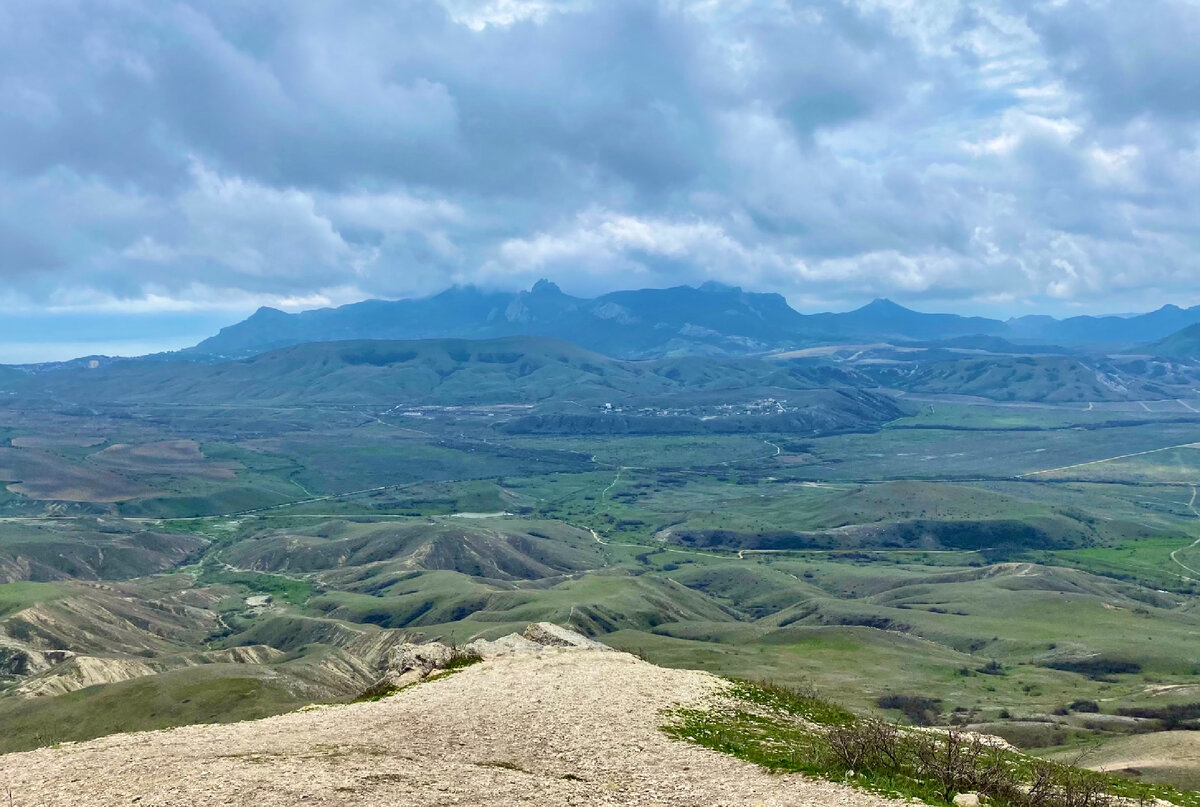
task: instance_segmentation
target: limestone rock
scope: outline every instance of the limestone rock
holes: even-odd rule
[[[538,645],[553,647],[567,647],[594,650],[610,650],[607,646],[576,632],[548,622],[540,622],[529,625],[522,634],[524,638]]]
[[[454,656],[454,650],[448,645],[436,641],[425,643],[408,643],[396,646],[391,653],[388,666],[389,674],[402,677],[405,673],[416,672],[418,678],[424,678],[437,668],[444,667]]]
[[[527,639],[519,634],[513,633],[495,640],[478,639],[466,645],[464,649],[468,652],[476,653],[486,659],[501,656],[537,652],[542,646]]]
[[[546,622],[530,624],[522,634],[513,633],[495,640],[478,639],[458,649],[437,641],[422,643],[407,642],[391,648],[385,676],[378,683],[388,683],[397,688],[423,680],[436,670],[443,668],[461,652],[476,654],[485,659],[513,656],[536,655],[548,650],[611,650],[607,646],[568,629]]]
[[[969,792],[965,793],[956,794],[953,799],[953,804],[957,807],[981,807],[981,801],[980,797],[977,793]]]

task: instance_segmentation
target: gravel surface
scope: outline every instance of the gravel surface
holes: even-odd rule
[[[884,805],[890,802],[836,784],[790,775],[774,775],[730,757],[668,738],[659,731],[664,707],[699,704],[722,689],[721,680],[707,673],[662,669],[623,653],[548,648],[536,654],[499,657],[373,703],[314,708],[258,721],[112,736],[88,742],[0,756],[0,788],[8,787],[13,807],[65,807],[77,805],[176,805],[180,807],[310,805],[691,805],[862,805]],[[0,789],[0,806],[9,797]]]

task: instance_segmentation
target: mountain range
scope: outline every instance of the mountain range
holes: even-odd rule
[[[1061,320],[1046,316],[1025,316],[1007,320],[918,312],[882,298],[850,312],[803,314],[791,308],[780,294],[750,292],[717,283],[659,289],[618,291],[591,298],[570,296],[549,280],[541,280],[529,290],[516,293],[487,291],[472,286],[454,287],[431,297],[390,301],[374,300],[292,314],[268,307],[171,358],[201,360],[243,358],[302,343],[355,340],[484,339],[521,335],[555,338],[616,358],[639,359],[686,355],[738,356],[846,342],[960,340],[966,337],[989,337],[1017,343],[1047,343],[1073,348],[1121,349],[1153,342],[1200,321],[1200,305],[1184,309],[1170,304],[1150,313],[1128,316],[1079,316]]]

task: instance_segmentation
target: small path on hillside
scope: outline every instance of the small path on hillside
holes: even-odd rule
[[[1188,572],[1200,577],[1200,571],[1189,566],[1180,561],[1177,556],[1180,552],[1192,549],[1200,545],[1200,537],[1188,546],[1172,551],[1169,556],[1173,562]],[[1193,486],[1190,500],[1186,505],[1199,520],[1200,514],[1195,505],[1197,497],[1197,488]],[[1194,579],[1185,577],[1184,579]]]
[[[1019,479],[1094,465],[1176,449],[1200,447],[1200,443],[1194,441],[1188,443],[1175,445],[1136,452],[1064,466],[1019,474],[1015,478]]]
[[[600,500],[603,501],[611,490],[619,483],[622,473],[628,468],[625,466],[618,466],[615,478],[613,480],[601,493]]]

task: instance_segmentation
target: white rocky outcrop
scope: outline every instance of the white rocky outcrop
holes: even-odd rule
[[[0,779],[13,795],[12,807],[137,804],[164,807],[291,807],[310,804],[331,807],[427,807],[434,805],[573,807],[580,805],[670,805],[674,807],[908,807],[903,802],[808,777],[780,775],[724,754],[672,738],[661,731],[665,709],[708,708],[726,684],[709,673],[659,668],[624,653],[542,645],[531,652],[510,653],[378,701],[305,710],[257,721],[124,735],[0,756]]]
[[[577,650],[606,651],[612,649],[579,633],[548,622],[531,623],[522,633],[512,633],[495,640],[477,639],[460,648],[437,641],[420,643],[410,642],[397,645],[390,651],[386,674],[377,685],[387,683],[399,687],[422,680],[437,670],[444,668],[457,658],[465,656],[477,656],[487,659],[504,656],[536,654],[549,650]]]
[[[610,649],[605,645],[576,632],[548,622],[540,622],[529,625],[521,636],[537,645],[548,647],[565,647],[594,650],[606,650]]]
[[[114,683],[154,675],[158,670],[141,661],[130,659],[120,659],[73,655],[47,671],[29,678],[16,688],[16,693],[24,697],[33,698],[52,697],[97,685]]]

